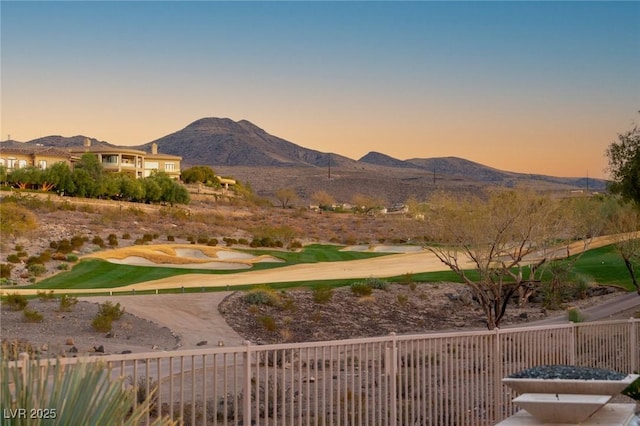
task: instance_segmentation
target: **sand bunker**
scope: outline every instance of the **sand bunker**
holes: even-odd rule
[[[179,245],[155,245],[153,246],[135,246],[95,253],[86,257],[91,258],[99,258],[113,263],[137,266],[149,266],[194,269],[216,269],[220,270],[249,269],[254,263],[273,262],[283,262],[283,260],[271,256],[263,255],[259,256],[227,249],[207,246]]]

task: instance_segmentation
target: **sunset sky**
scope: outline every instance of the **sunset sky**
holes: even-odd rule
[[[640,2],[92,2],[0,2],[1,23],[1,139],[27,140],[50,135],[84,135],[120,145],[139,145],[174,132],[203,117],[224,117],[249,120],[267,132],[308,148],[337,153],[356,159],[373,150],[401,159],[458,156],[504,170],[565,176],[607,177],[605,148],[640,119]]]

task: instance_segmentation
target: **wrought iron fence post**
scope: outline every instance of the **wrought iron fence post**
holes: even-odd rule
[[[636,321],[632,316],[629,320],[629,330],[630,336],[629,343],[631,371],[630,373],[639,372],[640,370],[640,365],[638,345],[640,344],[637,340],[638,332],[638,327],[640,326],[640,322]]]
[[[573,322],[570,322],[571,326],[570,331],[570,336],[571,336],[570,340],[569,357],[570,357],[569,362],[570,365],[576,365],[577,355],[577,345],[578,333],[577,324]]]
[[[247,340],[243,342],[245,346],[244,359],[244,371],[243,394],[243,424],[247,425],[251,425],[251,388],[252,384],[251,375],[251,342]]]
[[[389,370],[390,390],[390,400],[391,402],[390,407],[391,411],[390,416],[390,426],[397,426],[397,417],[398,395],[397,391],[398,369],[398,353],[396,333],[394,332],[390,332],[391,340],[391,350],[389,362],[390,366]]]
[[[502,355],[500,341],[500,330],[497,326],[494,330],[495,331],[494,338],[494,375],[493,379],[494,383],[494,393],[495,397],[494,412],[494,423],[502,420],[503,404],[503,395],[501,383],[502,375]]]

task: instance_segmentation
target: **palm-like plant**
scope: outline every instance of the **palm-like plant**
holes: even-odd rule
[[[126,389],[123,383],[123,378],[115,379],[110,378],[110,370],[101,362],[80,362],[76,364],[66,365],[51,361],[40,367],[39,361],[27,361],[27,372],[21,371],[10,364],[6,357],[2,356],[0,372],[0,404],[3,408],[2,425],[7,419],[9,424],[19,426],[52,425],[139,425],[148,412],[150,398],[134,407],[134,395],[131,389]],[[176,424],[169,419],[158,418],[151,423],[155,425],[171,425]]]

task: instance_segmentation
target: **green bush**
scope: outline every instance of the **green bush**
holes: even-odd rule
[[[389,284],[387,281],[377,278],[369,278],[365,280],[366,285],[367,285],[373,289],[385,290],[386,292],[389,288]]]
[[[5,305],[11,310],[15,311],[19,311],[25,309],[28,304],[28,299],[23,295],[16,293],[8,294],[5,299],[3,303]]]
[[[372,291],[372,287],[371,287],[365,282],[355,282],[350,285],[351,292],[355,295],[358,296],[366,296],[371,295]]]
[[[42,322],[43,318],[43,315],[39,312],[38,311],[27,308],[26,307],[23,311],[25,321],[30,322]]]
[[[45,263],[50,261],[51,259],[51,252],[47,250],[45,251],[43,251],[39,256],[40,263]]]
[[[167,235],[167,241],[175,241],[175,237],[172,235]]]
[[[248,240],[244,238],[240,238],[239,240],[238,238],[238,244],[243,245],[249,245],[249,241]]]
[[[74,306],[78,303],[78,301],[77,297],[71,296],[65,294],[63,295],[62,295],[60,299],[59,310],[61,312],[70,312]]]
[[[50,301],[56,298],[55,297],[53,290],[48,290],[50,291],[37,291],[37,295],[40,300],[43,301]]]
[[[333,296],[333,288],[326,286],[319,286],[312,289],[313,298],[314,302],[321,304],[327,303],[331,301]]]
[[[571,307],[567,311],[568,315],[568,319],[570,322],[577,323],[584,322],[585,319],[583,314],[576,308]]]
[[[92,321],[92,326],[96,331],[100,332],[104,332],[104,333],[112,331],[112,325],[113,319],[110,317],[102,315],[96,315]]]
[[[2,263],[1,265],[0,263],[0,278],[10,278],[11,272],[15,265]]]
[[[69,269],[69,265],[66,263],[62,263],[58,265],[57,269],[63,271],[65,271]]]
[[[7,261],[11,263],[19,263],[20,261],[20,259],[17,254],[14,253],[7,256]]]
[[[276,306],[280,303],[280,298],[278,294],[272,289],[266,286],[259,286],[247,291],[243,298],[246,303],[253,305],[263,305]]]
[[[125,233],[122,235],[122,239],[126,240],[131,239],[131,235],[129,233]]]
[[[68,239],[62,239],[58,244],[57,251],[61,253],[66,254],[70,253],[74,250],[71,244]]]
[[[45,273],[46,273],[46,267],[41,264],[36,263],[28,265],[28,272],[34,276],[39,276]]]
[[[271,332],[275,332],[277,329],[277,325],[275,320],[272,316],[266,315],[259,317],[258,320],[263,327],[268,331]]]
[[[638,378],[626,388],[621,393],[635,400],[640,402],[640,378]],[[640,374],[637,370],[634,374]]]
[[[212,246],[217,246],[219,242],[216,238],[211,238],[207,243],[207,245]]]
[[[124,308],[121,307],[120,302],[115,305],[110,301],[106,301],[99,305],[98,316],[105,316],[110,318],[113,320],[118,320],[122,317],[125,312]]]
[[[210,239],[206,236],[198,236],[197,239],[197,243],[200,244],[207,244],[209,240]]]
[[[76,262],[78,261],[78,257],[77,256],[72,254],[68,254],[66,257],[66,260],[69,262]]]
[[[145,242],[149,242],[153,241],[153,235],[151,234],[145,233],[142,238],[143,241]]]

